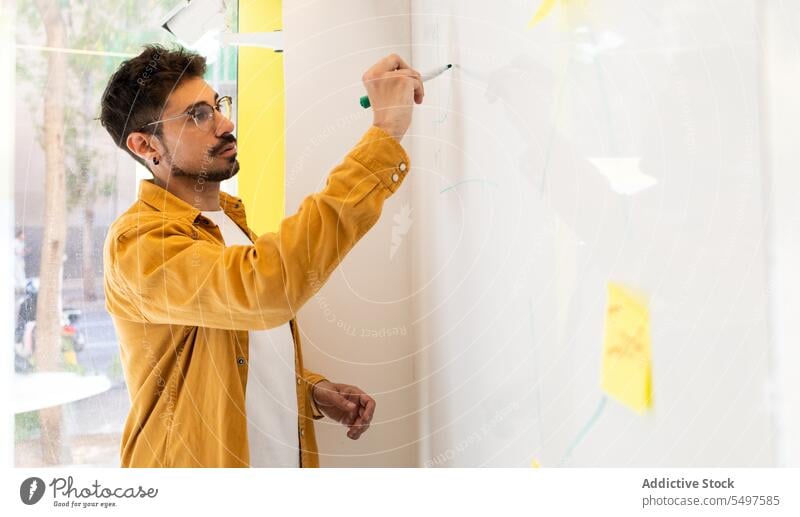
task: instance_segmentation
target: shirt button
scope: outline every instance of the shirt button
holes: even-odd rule
[[[396,173],[392,175],[392,180],[393,182],[397,182],[399,179],[399,175]]]
[[[301,427],[300,432],[300,436],[303,437],[304,435],[304,431]]]
[[[401,172],[405,172],[407,168],[407,166],[405,162],[401,162],[399,165],[399,169]]]
[[[296,382],[299,386],[301,382],[301,381],[302,380],[298,377],[296,380]]]
[[[237,360],[237,362],[239,365],[243,365],[245,363],[245,359],[243,357],[239,357]]]

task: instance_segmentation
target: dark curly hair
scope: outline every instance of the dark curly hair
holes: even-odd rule
[[[180,47],[168,48],[157,44],[145,45],[143,51],[137,56],[123,62],[110,78],[102,97],[101,104],[100,122],[113,139],[116,145],[127,152],[140,163],[146,167],[146,163],[127,148],[126,141],[129,134],[137,131],[148,132],[160,137],[162,124],[157,124],[151,129],[143,126],[160,118],[170,93],[186,78],[203,77],[206,70],[206,61],[204,57]]]

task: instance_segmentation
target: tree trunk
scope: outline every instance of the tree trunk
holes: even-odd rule
[[[39,277],[40,285],[36,314],[35,357],[38,372],[55,371],[60,369],[61,344],[61,312],[62,260],[64,251],[66,227],[66,211],[64,157],[64,107],[67,55],[60,52],[49,52],[44,97],[45,202],[44,223]],[[43,461],[46,466],[61,463],[62,438],[61,433],[61,407],[40,410],[40,421]],[[46,28],[46,46],[61,48],[65,46],[65,27],[61,14],[58,0],[36,0],[36,5]]]
[[[85,301],[93,301],[97,299],[95,287],[94,254],[93,256],[94,246],[93,230],[94,224],[94,208],[93,204],[87,204],[84,208],[84,215],[82,237],[82,267],[83,293]]]

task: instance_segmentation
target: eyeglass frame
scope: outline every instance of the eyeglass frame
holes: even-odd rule
[[[198,129],[201,127],[191,112],[199,105],[204,104],[212,108],[212,123],[216,116],[213,111],[214,109],[221,114],[220,104],[227,100],[230,104],[230,110],[232,115],[233,99],[230,95],[226,95],[217,99],[216,103],[212,106],[207,103],[203,102],[195,104],[187,111],[177,115],[151,122],[141,126],[142,129],[149,126],[168,121],[173,120],[187,116],[190,116]]]

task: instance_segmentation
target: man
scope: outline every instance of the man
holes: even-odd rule
[[[100,120],[118,146],[150,170],[154,178],[140,182],[137,201],[110,226],[104,249],[106,306],[115,324],[132,407],[124,428],[121,449],[122,467],[176,467],[319,466],[313,421],[326,415],[348,427],[347,436],[355,440],[369,427],[376,402],[356,386],[331,382],[303,367],[296,313],[323,283],[348,252],[380,216],[384,201],[396,191],[409,171],[408,156],[399,143],[410,124],[413,104],[423,102],[422,78],[396,55],[388,56],[369,69],[362,77],[374,111],[373,124],[339,165],[330,172],[325,189],[304,199],[297,213],[283,220],[277,232],[258,235],[248,228],[241,199],[221,191],[218,184],[238,173],[236,140],[229,115],[231,98],[221,97],[204,79],[205,59],[189,51],[152,45],[114,72],[103,96]]]

